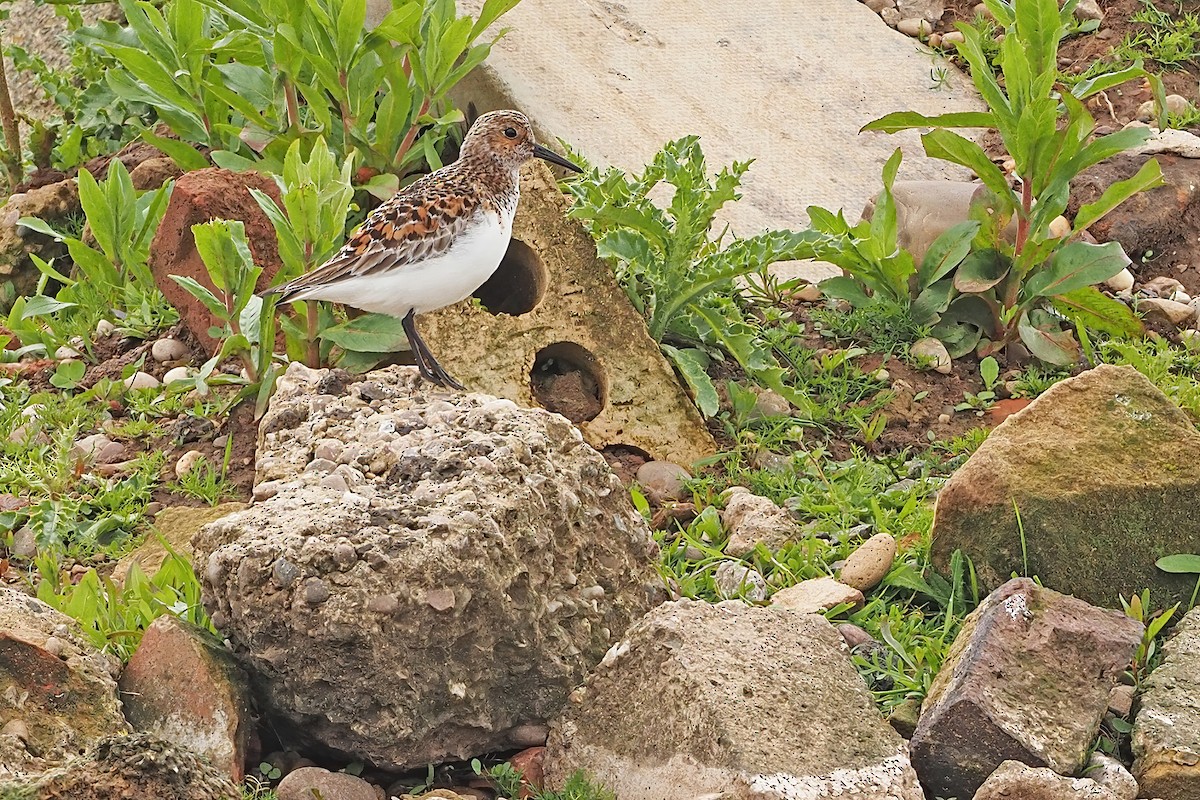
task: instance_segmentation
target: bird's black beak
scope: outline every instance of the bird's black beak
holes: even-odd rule
[[[533,150],[534,156],[578,173],[584,172],[580,167],[551,150],[539,144],[535,144]]]

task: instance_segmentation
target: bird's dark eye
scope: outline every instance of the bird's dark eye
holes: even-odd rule
[[[510,139],[515,139],[517,136],[517,132],[515,128],[511,127],[506,127],[503,132],[506,137]]]

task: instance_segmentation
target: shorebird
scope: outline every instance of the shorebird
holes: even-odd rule
[[[279,295],[279,302],[323,300],[400,318],[421,375],[434,384],[464,389],[437,361],[416,329],[415,317],[461,301],[471,295],[495,272],[507,250],[519,197],[519,167],[534,156],[579,173],[581,168],[535,141],[528,118],[515,110],[500,110],[481,115],[468,130],[457,161],[419,179],[376,208],[340,250],[323,265],[268,292]]]

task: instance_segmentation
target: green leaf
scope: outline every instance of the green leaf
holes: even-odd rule
[[[60,301],[44,295],[35,295],[27,299],[20,319],[28,319],[37,316],[51,314],[66,308],[76,307],[77,303]]]
[[[142,131],[141,138],[145,141],[172,159],[179,168],[185,172],[203,169],[209,166],[209,162],[207,158],[190,145],[180,140],[157,136],[147,131]]]
[[[222,301],[217,298],[213,292],[192,278],[187,276],[170,275],[169,277],[195,297],[215,316],[219,319],[225,319],[228,315],[228,311]]]
[[[911,306],[911,311],[914,322],[920,325],[926,325],[936,323],[939,317],[948,307],[954,295],[955,290],[952,279],[944,279],[933,284],[920,293]]]
[[[1088,329],[1123,337],[1136,337],[1144,333],[1144,327],[1133,311],[1125,304],[1104,294],[1095,286],[1087,286],[1051,298],[1052,303],[1056,309],[1072,320],[1074,324],[1083,326]]]
[[[966,221],[953,226],[938,236],[930,246],[919,268],[917,275],[918,290],[925,290],[960,264],[970,251],[972,240],[981,227],[979,221]]]
[[[990,112],[959,112],[942,114],[930,117],[911,110],[890,113],[869,123],[861,128],[859,132],[875,131],[891,133],[917,128],[937,127],[948,128],[994,128],[996,124],[995,116]]]
[[[374,354],[385,354],[408,349],[408,341],[399,318],[381,314],[367,314],[326,329],[320,333],[320,337],[346,350]]]
[[[1030,314],[1023,314],[1018,325],[1018,330],[1021,340],[1033,355],[1044,362],[1058,366],[1069,366],[1075,364],[1079,357],[1079,346],[1071,333],[1048,325],[1044,328],[1036,327],[1030,320]]]
[[[58,388],[67,389],[73,389],[83,378],[86,371],[86,366],[82,361],[76,360],[60,362],[50,379],[50,383]]]
[[[984,150],[977,144],[959,135],[947,130],[939,129],[921,136],[927,156],[953,162],[971,169],[992,192],[1002,196],[1013,194],[1003,173],[990,159]]]
[[[1192,554],[1173,554],[1158,559],[1155,563],[1157,568],[1165,572],[1176,574],[1200,574],[1200,555]]]
[[[1008,275],[1011,265],[1006,256],[995,250],[985,249],[970,253],[961,263],[953,278],[954,286],[961,293],[979,293],[987,291],[1001,282]]]
[[[1098,199],[1081,207],[1077,213],[1073,225],[1073,231],[1078,232],[1090,227],[1131,196],[1139,192],[1162,185],[1164,182],[1159,163],[1154,159],[1147,160],[1133,177],[1110,184]]]
[[[872,299],[857,281],[848,276],[834,276],[820,282],[819,287],[822,293],[826,296],[847,301],[856,308],[867,307],[872,303]]]
[[[1048,264],[1035,271],[1025,282],[1023,293],[1028,298],[1053,296],[1069,293],[1077,289],[1096,284],[1114,276],[1131,263],[1118,242],[1111,242],[1097,245],[1084,242],[1071,242],[1059,249]]]
[[[705,369],[709,359],[704,352],[696,348],[678,349],[664,343],[660,347],[676,366],[690,388],[696,404],[703,415],[707,418],[715,416],[719,410],[719,397],[715,386]]]
[[[43,220],[36,217],[21,217],[18,221],[18,225],[25,227],[36,232],[50,236],[57,240],[62,240],[66,237],[52,228]]]

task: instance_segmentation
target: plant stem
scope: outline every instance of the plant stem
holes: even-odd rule
[[[1029,234],[1029,222],[1032,206],[1032,188],[1029,180],[1022,179],[1022,211],[1018,218],[1018,228],[1016,236],[1014,253],[1018,258],[1023,251]]]
[[[298,106],[298,98],[296,89],[294,84],[289,78],[284,78],[284,91],[289,125],[298,136],[301,130]]]
[[[22,160],[22,150],[18,125],[11,97],[5,68],[2,57],[0,57],[0,122],[2,126],[8,152],[5,159],[11,189],[16,187],[20,183],[23,173],[21,166]],[[0,53],[3,53],[3,39],[0,37]]]
[[[421,107],[398,149],[393,159],[393,165],[399,166],[404,156],[412,146],[420,126],[418,119],[428,111],[430,105],[429,98],[423,100]]]
[[[316,369],[320,367],[320,346],[317,338],[319,306],[316,300],[306,300],[306,309],[307,344],[306,361],[306,366]]]

